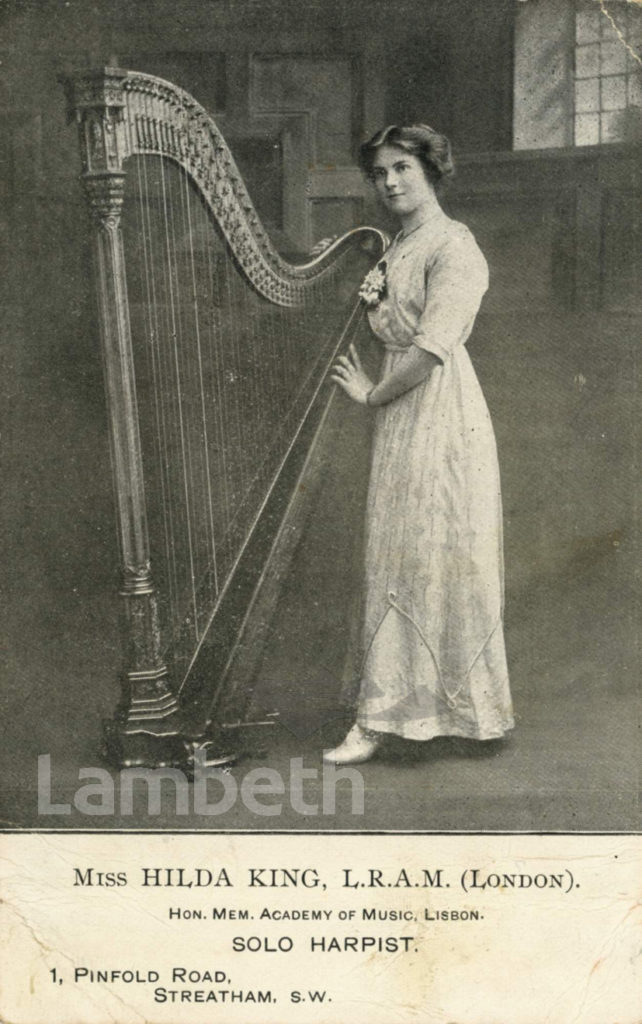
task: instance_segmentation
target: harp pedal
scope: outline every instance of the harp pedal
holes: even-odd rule
[[[226,734],[274,726],[278,723],[279,712],[269,712],[260,720],[238,720],[222,723],[213,730],[215,734],[207,738],[203,738],[185,741],[188,766],[193,773],[196,763],[200,769],[207,768],[219,768],[224,770],[250,754],[251,743],[245,744],[241,743],[228,746],[224,738]],[[252,754],[256,757],[257,751],[252,749]]]
[[[185,741],[185,746],[187,762],[187,769],[192,776],[197,766],[199,770],[218,768],[223,770],[230,767],[238,761],[240,753],[236,750],[223,751],[220,742],[213,740],[197,740]]]
[[[231,722],[223,723],[221,727],[224,730],[233,730],[259,728],[275,726],[278,722],[280,713],[276,711],[266,713],[263,719],[257,720],[243,720],[239,719]]]

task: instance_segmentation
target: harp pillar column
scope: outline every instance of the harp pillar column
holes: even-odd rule
[[[121,559],[121,591],[124,613],[125,655],[120,706],[106,730],[108,758],[124,765],[174,763],[184,757],[179,709],[168,679],[168,671],[163,659],[157,600],[151,574],[141,445],[138,423],[136,389],[121,222],[126,176],[121,167],[126,154],[126,138],[122,130],[122,79],[117,72],[108,70],[83,82],[75,111],[79,124],[83,156],[83,183],[94,226],[93,237],[101,348],[102,352]]]

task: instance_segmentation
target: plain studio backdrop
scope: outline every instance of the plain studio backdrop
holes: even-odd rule
[[[383,124],[425,120],[452,138],[459,170],[443,206],[471,228],[489,262],[492,283],[468,346],[489,406],[498,442],[505,516],[506,634],[517,727],[509,742],[481,751],[439,740],[419,750],[411,746],[363,768],[370,801],[357,827],[397,829],[623,831],[638,828],[636,684],[636,363],[640,332],[639,187],[640,92],[638,50],[641,14],[632,4],[611,3],[612,20],[588,3],[570,0],[449,0],[330,0],[101,2],[8,0],[1,5],[2,226],[1,401],[2,433],[2,771],[5,827],[36,826],[36,763],[38,754],[51,754],[57,799],[70,798],[80,766],[100,765],[101,721],[112,714],[119,696],[118,559],[86,209],[80,187],[76,132],[66,121],[60,74],[113,64],[162,76],[190,91],[217,119],[275,244],[292,259],[303,256],[317,240],[365,223],[389,228],[356,168],[357,143]],[[254,686],[254,711],[280,711],[282,723],[261,737],[243,764],[285,766],[296,755],[317,764],[321,746],[340,735],[341,679],[368,460],[368,414],[339,398],[327,481],[283,589]],[[55,827],[180,826],[169,807],[157,820],[58,818]],[[343,803],[334,817],[309,819],[292,814],[278,828],[354,828]],[[192,827],[275,827],[275,818],[253,819],[239,807],[218,822],[191,821]]]

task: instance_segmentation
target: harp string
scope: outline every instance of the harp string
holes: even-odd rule
[[[154,439],[156,448],[161,507],[162,528],[164,543],[170,615],[173,619],[175,611],[175,584],[171,570],[173,550],[168,507],[167,454],[163,396],[162,372],[159,360],[159,337],[156,286],[154,274],[153,239],[150,220],[150,200],[147,176],[147,162],[144,157],[136,160],[138,183],[137,208],[139,212],[140,236],[143,244],[144,289],[143,319],[146,343],[144,347],[146,353],[153,394],[153,407],[155,427]]]
[[[239,281],[236,266],[229,263],[230,320],[231,334],[234,344],[235,366],[234,389],[240,413],[239,457],[243,470],[241,498],[241,507],[244,507],[252,482],[252,462],[253,440],[251,430],[251,404],[250,400],[251,378],[247,364],[246,340],[243,334],[242,300],[239,291]],[[242,520],[241,530],[244,524]]]
[[[184,606],[185,588],[185,575],[189,561],[188,557],[184,502],[180,500],[181,486],[180,476],[184,463],[180,430],[175,358],[173,352],[173,340],[176,334],[176,312],[174,307],[173,274],[169,236],[170,228],[167,211],[167,191],[164,180],[165,166],[162,157],[158,164],[158,219],[159,241],[162,246],[160,268],[162,275],[161,288],[165,325],[163,341],[163,354],[166,389],[162,397],[167,407],[169,430],[168,473],[170,484],[170,515],[175,525],[176,601],[175,618],[179,617]]]
[[[253,450],[256,454],[253,467],[255,472],[258,465],[258,479],[261,480],[263,475],[263,454],[265,449],[268,426],[265,419],[265,399],[267,389],[261,387],[261,377],[265,378],[265,354],[261,345],[257,328],[257,313],[252,298],[248,295],[243,342],[244,365],[249,384],[250,394],[250,410],[251,414],[250,429]],[[237,291],[240,284],[237,278]]]
[[[162,194],[159,187],[160,177],[154,181],[156,201],[156,231],[152,233],[151,204],[149,211],[149,228],[150,236],[157,239],[157,247],[152,242],[151,253],[153,257],[154,280],[159,277],[158,292],[156,299],[157,333],[160,399],[162,420],[164,465],[160,468],[167,482],[166,490],[167,496],[164,511],[164,516],[170,541],[171,560],[168,569],[172,583],[171,624],[175,624],[180,608],[180,590],[178,561],[182,554],[182,533],[174,499],[174,477],[176,461],[175,455],[176,447],[175,412],[173,406],[174,390],[169,349],[171,332],[170,307],[168,302],[169,286],[169,272],[163,247],[163,236],[164,214]],[[147,168],[150,158],[142,157],[145,174],[145,182],[148,189]],[[157,314],[160,307],[162,319]]]
[[[257,398],[257,446],[260,468],[259,486],[262,491],[266,484],[266,474],[265,467],[269,449],[270,424],[269,403],[276,400],[278,392],[274,382],[270,356],[271,345],[268,341],[269,331],[269,322],[266,326],[257,303],[252,300],[249,321],[252,350],[256,354],[252,362]]]
[[[196,205],[192,200],[189,190],[189,183],[185,174],[184,178],[187,200],[188,218],[190,234],[190,251],[198,359],[201,419],[203,431],[202,439],[203,451],[203,461],[208,503],[207,507],[209,531],[211,572],[208,568],[207,579],[211,582],[210,595],[216,596],[219,589],[219,571],[215,516],[215,503],[213,491],[210,438],[214,438],[215,425],[212,421],[212,412],[214,405],[214,396],[211,389],[212,365],[207,361],[208,349],[201,341],[202,335],[201,320],[204,319],[203,329],[207,324],[207,305],[202,315],[199,304],[200,280],[197,276],[194,255],[194,236],[192,225],[191,209],[194,208],[201,278],[203,273],[202,248],[205,236],[202,204]]]
[[[246,420],[250,446],[247,454],[255,453],[248,465],[249,473],[244,500],[246,506],[243,526],[244,530],[247,522],[248,506],[252,495],[258,490],[265,473],[265,463],[269,454],[271,438],[269,428],[265,420],[264,405],[267,389],[260,387],[260,380],[264,373],[265,356],[257,337],[256,322],[252,300],[250,296],[248,313],[240,326],[242,367],[244,394],[244,407],[247,411]],[[239,274],[235,271],[233,278],[233,287],[235,306],[242,302],[241,281]]]
[[[185,305],[188,343],[185,348],[184,357],[191,370],[189,403],[191,411],[190,430],[192,435],[193,469],[192,487],[197,561],[197,614],[200,633],[203,616],[217,594],[218,562],[214,524],[214,501],[209,454],[209,424],[206,385],[207,370],[204,358],[202,319],[203,312],[200,297],[200,252],[198,236],[195,230],[197,219],[197,208],[192,186],[186,173],[181,169],[179,178],[183,193],[186,227],[186,256],[184,263],[185,280],[183,286]]]
[[[220,314],[220,304],[221,300],[218,277],[218,273],[215,269],[216,254],[215,249],[215,235],[208,232],[211,226],[207,211],[203,209],[203,218],[205,230],[207,259],[207,273],[209,301],[209,348],[211,365],[213,369],[213,401],[216,419],[215,449],[220,470],[216,477],[220,480],[223,499],[223,514],[226,569],[231,560],[230,515],[230,485],[227,461],[227,447],[225,443],[225,424],[229,416],[226,393],[222,383],[223,374],[220,353],[220,337],[221,333]]]
[[[185,316],[187,321],[186,344],[184,350],[185,375],[187,376],[191,365],[190,396],[193,400],[188,403],[191,421],[188,436],[193,435],[193,445],[190,480],[194,520],[192,529],[197,541],[195,546],[197,578],[211,595],[212,578],[217,592],[217,566],[212,493],[209,459],[208,455],[209,437],[205,399],[205,389],[199,301],[194,249],[194,233],[192,224],[190,188],[186,173],[180,171],[179,176],[183,222],[186,230],[184,234],[183,249],[187,249],[187,280],[182,291],[188,299],[185,303]],[[199,541],[204,531],[207,550],[205,565],[199,563],[198,556],[202,545]],[[202,603],[197,592],[194,610],[198,633],[200,630],[200,619]],[[207,522],[201,522],[204,515]]]
[[[173,270],[178,330],[175,342],[174,355],[177,367],[177,396],[179,400],[179,417],[185,453],[183,464],[183,498],[190,552],[190,585],[187,597],[187,620],[198,639],[197,594],[197,582],[200,578],[198,559],[197,495],[194,491],[194,439],[192,427],[193,411],[193,359],[187,358],[186,348],[190,342],[190,324],[188,319],[189,301],[189,281],[186,272],[187,265],[186,222],[183,194],[180,185],[180,168],[167,162],[165,169],[169,209],[171,213]]]
[[[183,383],[180,363],[179,344],[182,340],[180,328],[180,305],[177,309],[179,295],[176,254],[176,229],[173,205],[168,197],[165,169],[165,160],[160,158],[162,200],[163,206],[170,307],[171,346],[174,365],[177,417],[180,442],[182,474],[189,567],[189,575],[191,586],[191,599],[194,610],[196,609],[196,583],[192,529],[192,517],[189,484],[189,474],[191,466],[189,443],[186,433],[183,408]],[[194,614],[194,631],[198,642],[198,628]]]
[[[234,474],[234,487],[233,491],[235,507],[231,522],[232,530],[236,531],[236,517],[245,493],[246,478],[245,461],[244,455],[247,450],[244,443],[245,439],[240,408],[239,396],[240,369],[235,309],[232,294],[232,284],[231,279],[233,272],[231,261],[225,260],[223,264],[224,276],[224,292],[227,306],[228,320],[226,324],[226,349],[229,353],[229,368],[225,373],[225,383],[233,400],[232,404],[235,415],[235,431],[232,441],[232,467]]]
[[[287,354],[283,349],[279,349],[277,332],[275,328],[275,320],[274,311],[270,310],[265,316],[265,332],[267,341],[266,350],[267,375],[274,404],[277,413],[276,420],[277,424],[283,423],[285,417],[287,398],[284,384],[285,368],[282,364],[287,358]],[[271,417],[273,423],[275,417]]]

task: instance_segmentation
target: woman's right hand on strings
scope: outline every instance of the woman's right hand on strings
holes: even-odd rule
[[[367,404],[368,395],[373,387],[373,382],[364,371],[354,344],[350,344],[347,356],[340,356],[332,368],[331,376],[332,381],[342,387],[349,396],[360,404]]]

